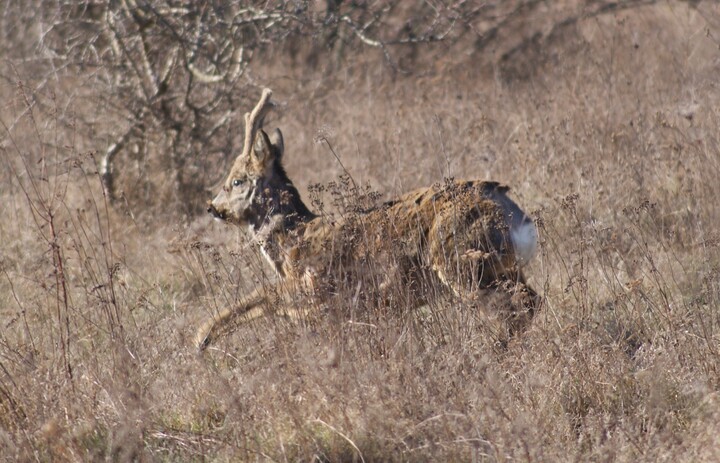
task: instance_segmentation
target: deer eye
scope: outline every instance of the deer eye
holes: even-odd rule
[[[234,187],[237,187],[241,185],[243,182],[241,179],[234,179],[232,183],[233,188]]]

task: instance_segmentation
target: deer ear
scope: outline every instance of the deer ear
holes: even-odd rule
[[[251,151],[251,157],[256,164],[261,165],[267,165],[273,158],[272,146],[266,133],[262,130],[258,130],[253,148]]]
[[[282,158],[284,151],[284,142],[282,133],[279,128],[276,128],[270,136],[270,140],[272,144],[276,150],[276,155],[278,159]]]

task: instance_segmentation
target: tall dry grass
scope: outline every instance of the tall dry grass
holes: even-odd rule
[[[0,456],[7,461],[169,460],[472,461],[718,461],[719,381],[718,175],[720,171],[718,68],[720,14],[711,2],[629,2],[626,8],[596,12],[578,1],[539,6],[531,2],[487,43],[470,33],[452,44],[420,47],[397,58],[409,74],[392,69],[379,51],[355,51],[345,60],[311,68],[283,47],[271,48],[252,72],[257,81],[273,88],[281,106],[266,125],[281,127],[286,139],[286,168],[306,199],[331,214],[343,214],[354,199],[337,178],[345,173],[323,140],[328,140],[355,182],[389,197],[449,177],[489,178],[511,184],[514,197],[538,220],[543,246],[526,273],[545,301],[530,330],[505,346],[498,342],[493,318],[428,287],[429,304],[409,311],[408,295],[399,287],[392,307],[368,304],[350,287],[298,323],[271,317],[240,327],[199,357],[189,343],[200,320],[274,278],[242,230],[212,224],[208,218],[141,206],[148,183],[130,175],[123,180],[129,203],[110,206],[102,187],[97,158],[112,140],[93,134],[108,133],[115,122],[97,104],[92,76],[52,63],[41,76],[27,63],[37,50],[24,43],[2,63],[0,155],[4,220],[0,224]],[[162,186],[166,165],[137,153],[126,165]],[[198,194],[196,210],[208,199]],[[223,172],[201,173],[219,179]]]

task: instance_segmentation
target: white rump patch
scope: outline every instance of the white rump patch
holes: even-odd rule
[[[520,266],[525,266],[535,255],[537,251],[538,234],[535,225],[532,221],[526,219],[516,226],[511,228],[510,233],[511,238],[517,261]]]

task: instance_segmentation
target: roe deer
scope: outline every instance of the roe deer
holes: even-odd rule
[[[277,128],[270,138],[261,128],[263,119],[271,106],[269,89],[265,89],[258,104],[251,113],[245,114],[245,145],[242,153],[238,156],[222,189],[209,204],[208,210],[216,219],[247,227],[277,275],[280,286],[257,290],[234,307],[226,309],[203,324],[197,332],[196,345],[200,350],[230,326],[233,319],[248,320],[268,313],[275,294],[288,295],[306,288],[327,296],[341,282],[351,282],[358,293],[366,291],[383,300],[383,290],[393,283],[413,288],[419,306],[424,297],[420,288],[423,282],[437,281],[457,296],[469,297],[482,291],[506,291],[513,301],[509,324],[510,333],[523,329],[530,321],[539,303],[539,297],[525,282],[521,269],[534,255],[537,247],[537,231],[534,223],[507,195],[508,188],[495,182],[479,181],[452,181],[408,193],[397,199],[335,221],[314,214],[306,207],[282,166],[284,144],[281,132]],[[363,281],[380,281],[372,287],[361,287]],[[291,316],[294,309],[284,312]]]

